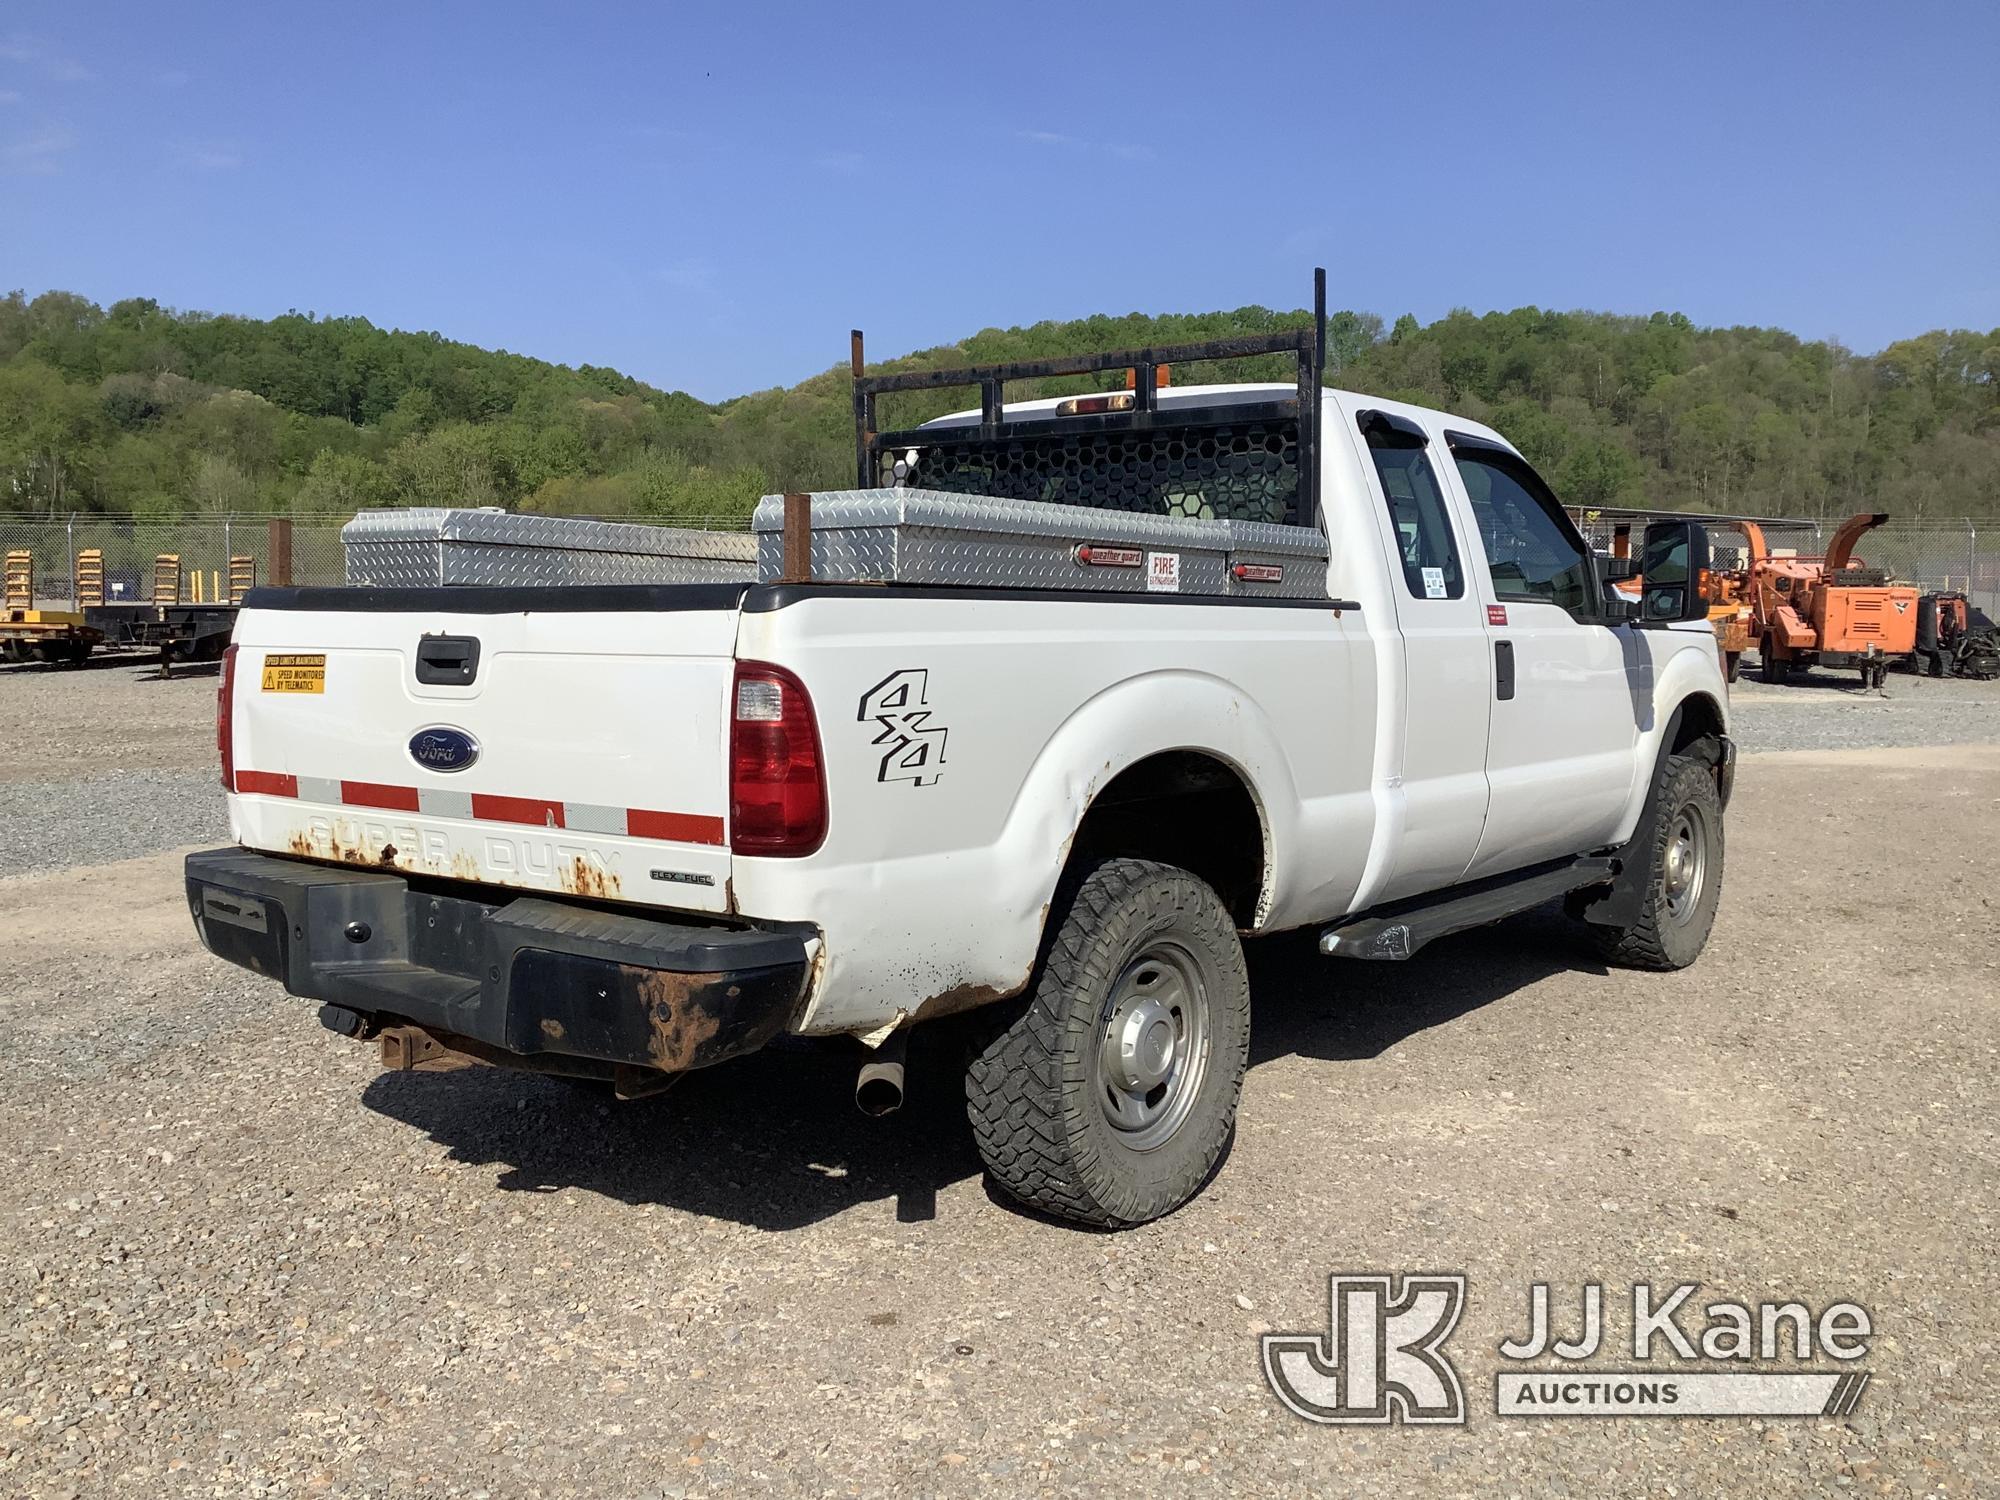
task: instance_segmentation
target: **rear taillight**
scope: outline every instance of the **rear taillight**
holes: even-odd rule
[[[216,709],[216,733],[222,782],[226,790],[233,792],[233,696],[235,669],[238,647],[232,644],[225,648],[222,658]]]
[[[731,846],[736,853],[772,856],[800,856],[816,851],[825,836],[827,815],[823,762],[813,709],[803,683],[784,669],[753,662],[738,662],[733,686],[730,748],[731,770]]]

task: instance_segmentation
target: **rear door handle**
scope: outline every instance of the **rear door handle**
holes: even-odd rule
[[[415,673],[419,683],[437,685],[470,685],[476,678],[480,649],[478,638],[446,635],[426,635],[421,638],[416,653]]]
[[[1505,640],[1495,640],[1494,645],[1496,698],[1501,701],[1513,700],[1515,694],[1515,664],[1513,642]]]

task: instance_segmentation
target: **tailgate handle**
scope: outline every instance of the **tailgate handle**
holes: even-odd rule
[[[447,635],[425,635],[420,639],[416,657],[416,677],[420,684],[469,686],[476,678],[480,649],[478,638]]]

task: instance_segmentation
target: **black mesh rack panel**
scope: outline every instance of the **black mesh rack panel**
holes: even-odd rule
[[[930,429],[904,435],[913,441],[909,448],[882,448],[875,456],[874,484],[1073,505],[1182,518],[1252,521],[1292,525],[1313,524],[1299,504],[1299,435],[1296,417],[1217,421],[1206,419],[1147,430],[1035,433],[1031,422],[1012,424],[1012,436],[988,438],[977,430]]]

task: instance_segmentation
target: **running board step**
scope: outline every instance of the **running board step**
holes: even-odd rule
[[[1389,905],[1343,919],[1322,930],[1319,945],[1322,953],[1347,958],[1384,961],[1404,961],[1434,939],[1462,930],[1487,925],[1583,887],[1607,882],[1619,875],[1621,864],[1616,857],[1586,857],[1516,872]]]

